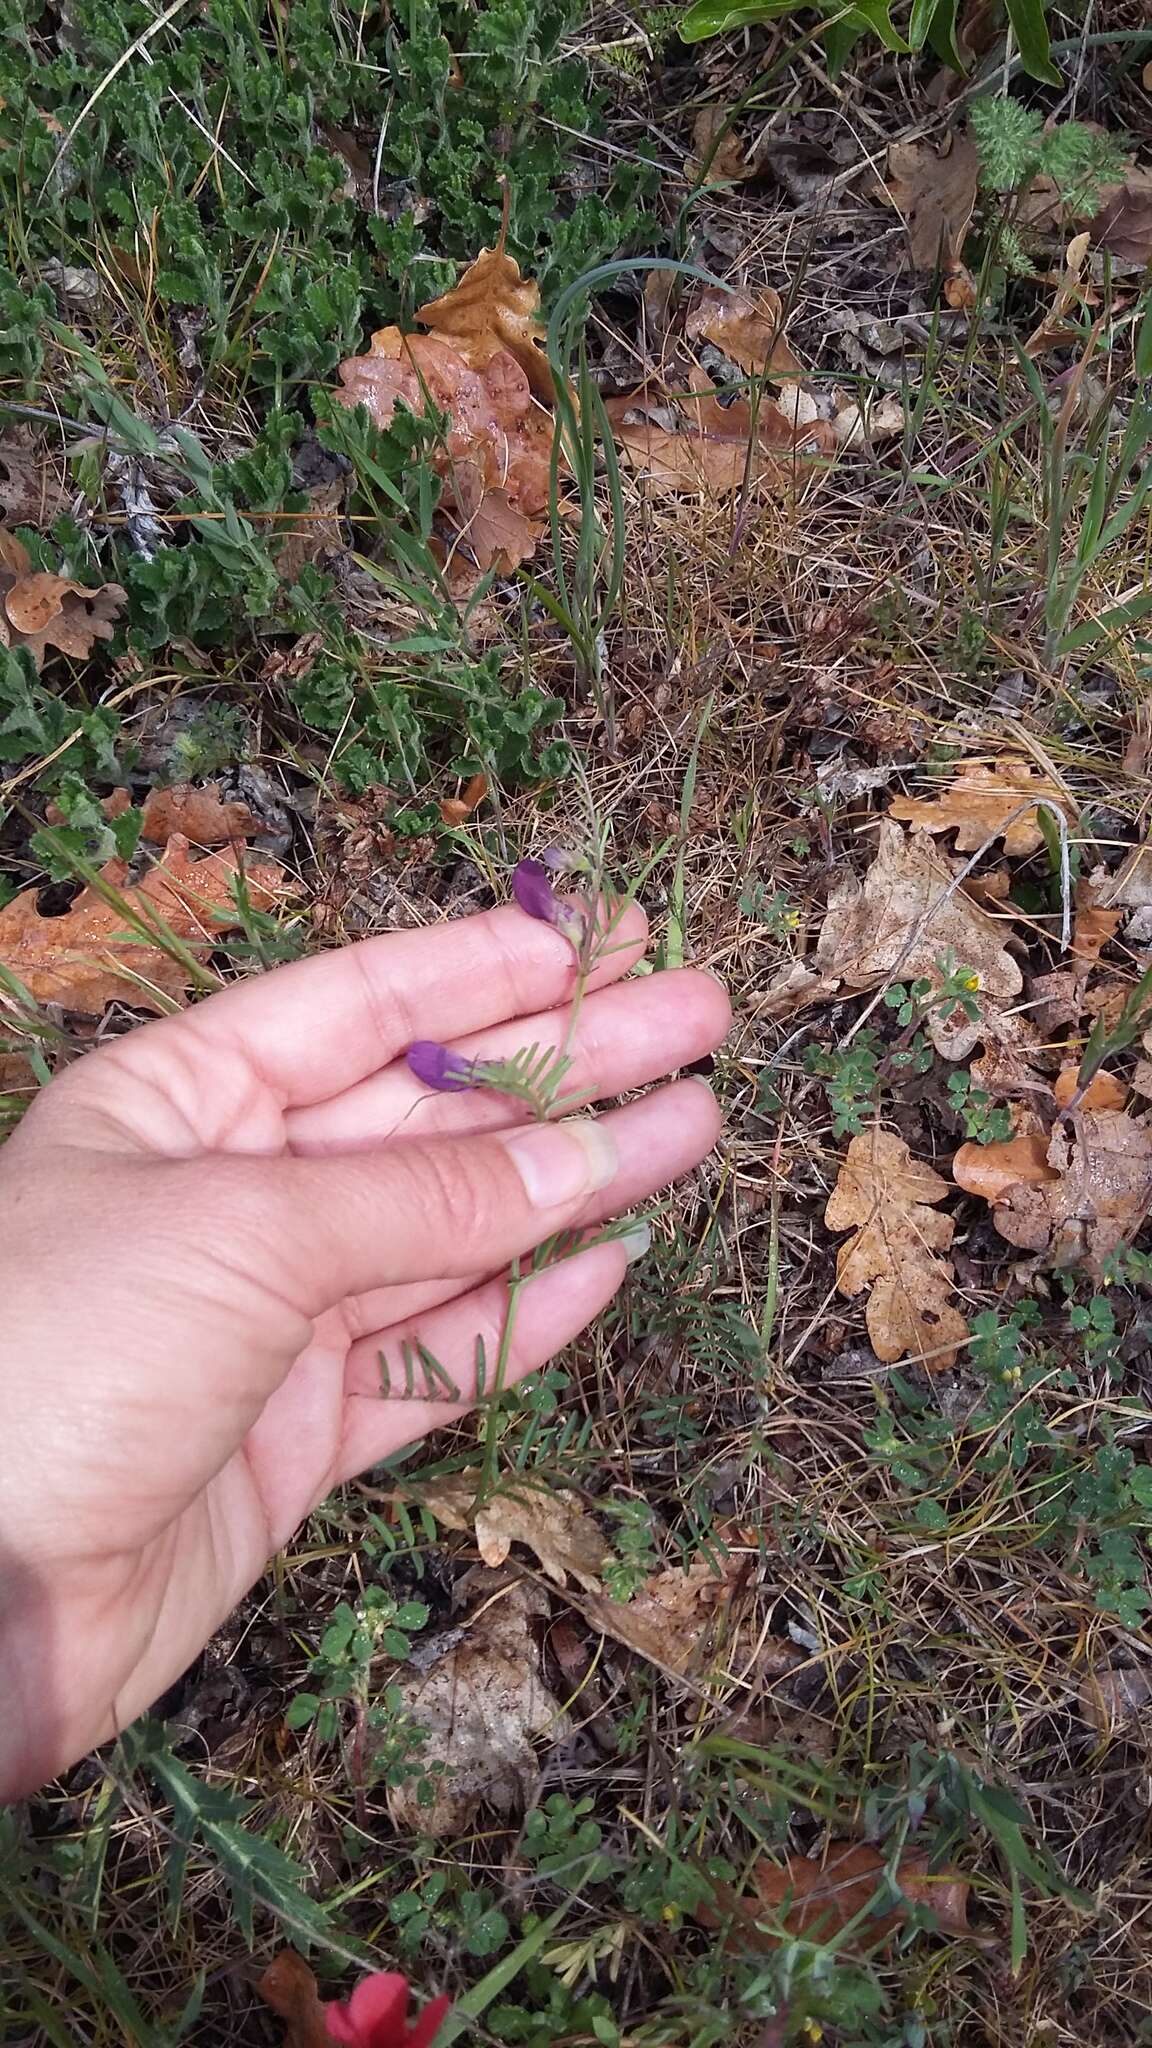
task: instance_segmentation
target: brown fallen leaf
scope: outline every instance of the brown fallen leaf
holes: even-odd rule
[[[436,335],[405,335],[395,326],[373,333],[368,354],[341,362],[338,372],[343,388],[332,395],[349,408],[363,403],[378,426],[387,427],[398,402],[423,415],[428,399],[448,420],[444,444],[431,451],[431,464],[446,480],[449,499],[470,529],[470,540],[482,567],[512,567],[529,552],[542,528],[548,498],[552,437],[552,419],[534,404],[528,375],[507,349],[497,348],[475,369],[458,350]],[[481,517],[488,495],[497,502]]]
[[[840,986],[839,977],[825,975],[815,971],[803,962],[797,960],[782,970],[755,1000],[756,1015],[762,1020],[779,1021],[788,1018],[798,1009],[818,1000],[832,998]]]
[[[42,666],[49,645],[79,661],[89,658],[96,640],[111,640],[119,613],[127,595],[120,585],[107,584],[95,589],[49,572],[33,571],[27,551],[13,533],[0,533],[0,646],[27,649],[38,668]]]
[[[67,494],[62,488],[44,450],[35,443],[25,443],[13,437],[0,442],[0,517],[14,525],[47,527],[65,510],[69,502]]]
[[[1152,1201],[1152,1135],[1146,1125],[1120,1110],[1080,1110],[1054,1128],[1043,1157],[1052,1177],[1017,1180],[992,1197],[994,1226],[1009,1243],[1038,1254],[1045,1265],[1056,1268],[1075,1267],[1098,1279],[1108,1258],[1136,1235]]]
[[[892,143],[888,153],[888,197],[905,219],[912,262],[919,270],[932,271],[939,263],[946,273],[957,273],[977,196],[980,165],[976,147],[969,137],[956,135],[949,152],[941,157],[927,142]]]
[[[35,1000],[96,1017],[114,1000],[140,1009],[164,1011],[164,996],[182,1002],[190,980],[185,965],[133,928],[123,910],[88,886],[62,915],[47,918],[38,911],[39,890],[27,889],[0,910],[0,962],[16,976]],[[114,860],[101,871],[103,883],[120,893],[132,914],[161,931],[160,919],[197,959],[206,959],[222,933],[241,924],[233,889],[239,865],[235,848],[192,861],[187,838],[174,834],[159,862],[136,884],[128,885],[126,865]],[[290,877],[274,863],[247,863],[244,870],[249,899],[256,909],[270,909],[292,891]]]
[[[395,1682],[402,1710],[428,1735],[427,1759],[445,1767],[431,1779],[432,1804],[421,1804],[418,1780],[388,1788],[388,1810],[394,1826],[437,1838],[456,1836],[468,1827],[482,1803],[507,1817],[523,1808],[540,1774],[532,1740],[565,1741],[572,1725],[541,1676],[536,1630],[548,1611],[547,1595],[525,1581],[501,1585],[495,1575],[478,1570],[468,1580],[481,1597],[460,1641],[458,1628],[449,1633],[450,1648],[429,1668],[402,1672]]]
[[[1093,1075],[1080,1101],[1080,1106],[1087,1110],[1108,1109],[1123,1109],[1127,1100],[1128,1090],[1119,1078],[1100,1069]],[[1060,1108],[1066,1108],[1076,1094],[1078,1086],[1078,1068],[1073,1064],[1061,1069],[1054,1083],[1055,1100]]]
[[[1042,1034],[1049,1038],[1067,1026],[1076,1024],[1080,1018],[1082,984],[1071,970],[1059,969],[1047,974],[1030,976],[1028,986],[1029,1014]]]
[[[719,1627],[730,1622],[733,1602],[750,1575],[750,1558],[734,1552],[716,1560],[715,1569],[706,1554],[698,1552],[688,1567],[657,1572],[628,1602],[617,1602],[604,1593],[591,1593],[580,1600],[579,1609],[594,1627],[658,1666],[681,1674],[706,1664]]]
[[[754,296],[744,291],[725,292],[714,287],[702,288],[685,319],[685,333],[689,339],[705,339],[721,349],[731,360],[750,373],[790,379],[803,377],[806,373],[784,336],[784,307],[778,291],[766,286]]]
[[[1093,244],[1108,250],[1123,261],[1142,266],[1152,259],[1152,167],[1133,165],[1121,185],[1104,191],[1101,205],[1089,229]]]
[[[705,186],[742,181],[755,175],[756,167],[746,156],[742,141],[733,124],[733,108],[713,104],[702,108],[695,116],[692,133],[693,152],[685,164],[685,174],[690,183]]]
[[[686,376],[690,388],[671,396],[652,385],[604,401],[617,445],[631,468],[643,475],[654,491],[669,494],[698,492],[717,499],[768,477],[790,475],[798,457],[830,449],[835,442],[830,423],[796,424],[776,403],[762,396],[756,410],[744,396],[723,405],[705,372],[693,367]]]
[[[308,508],[306,512],[282,515],[284,522],[293,522],[274,556],[276,573],[282,583],[291,584],[297,581],[304,567],[340,550],[344,545],[339,516],[345,493],[345,479],[338,478],[331,482],[317,485],[307,492]]]
[[[1101,867],[1077,881],[1074,894],[1075,913],[1070,953],[1080,964],[1080,973],[1098,961],[1103,948],[1114,936],[1122,918],[1122,909],[1111,905],[1107,899],[1113,881],[1107,870]]]
[[[459,797],[442,799],[439,804],[441,819],[447,825],[458,826],[466,822],[488,793],[488,777],[482,773],[477,773],[470,778]]]
[[[850,989],[863,990],[890,979],[940,981],[940,963],[950,954],[956,966],[971,969],[981,998],[996,1000],[1019,994],[1023,980],[1021,970],[1004,946],[1001,926],[956,885],[954,873],[924,834],[905,835],[898,824],[887,817],[880,823],[876,854],[862,881],[849,874],[831,896],[813,962],[826,977],[837,977]],[[957,1011],[950,1014],[937,1007],[930,1010],[925,1027],[935,1048],[951,1059],[966,1058],[984,1033],[984,1024]]]
[[[546,330],[539,318],[540,292],[536,282],[522,278],[517,263],[499,246],[482,250],[451,291],[417,309],[416,318],[444,340],[474,369],[484,370],[500,352],[507,352],[518,365],[536,398],[550,404],[556,395],[546,351]]]
[[[1090,246],[1090,234],[1086,230],[1072,237],[1065,251],[1064,269],[1056,278],[1056,291],[1052,305],[1025,342],[1025,354],[1034,362],[1053,349],[1075,345],[1083,339],[1083,324],[1070,318],[1071,314],[1097,302],[1097,295],[1082,275]]]
[[[1080,1705],[1085,1718],[1102,1737],[1111,1740],[1128,1728],[1144,1726],[1152,1699],[1152,1676],[1141,1666],[1100,1665],[1094,1668],[1083,1681],[1079,1690]]]
[[[258,1980],[256,1989],[267,2005],[288,2024],[282,2048],[331,2048],[332,2038],[328,2033],[316,1978],[308,1963],[292,1949],[285,1949],[276,1955]]]
[[[245,803],[223,799],[218,783],[208,783],[203,785],[179,784],[149,791],[144,803],[141,837],[150,843],[165,845],[176,834],[201,847],[216,847],[252,837],[260,830],[260,824]]]
[[[934,1170],[913,1160],[904,1139],[876,1125],[853,1138],[824,1213],[830,1231],[855,1230],[837,1254],[836,1282],[839,1293],[850,1297],[870,1289],[865,1321],[876,1357],[888,1363],[907,1357],[919,1359],[931,1370],[945,1370],[954,1363],[958,1347],[968,1337],[968,1325],[953,1303],[954,1277],[950,1261],[937,1256],[951,1245],[954,1221],[935,1207],[949,1192],[948,1184]]]
[[[928,1856],[912,1854],[901,1857],[894,1872],[904,1903],[893,1906],[889,1886],[883,1880],[886,1859],[871,1845],[833,1840],[820,1860],[789,1853],[781,1866],[760,1858],[750,1873],[753,1893],[738,1894],[728,1887],[715,1887],[720,1912],[704,1908],[697,1917],[713,1928],[732,1918],[741,1945],[768,1951],[788,1938],[827,1942],[841,1938],[849,1926],[863,1916],[849,1938],[849,1947],[866,1950],[887,1939],[906,1919],[911,1907],[925,1906],[934,1913],[940,1933],[963,1938],[971,1932],[968,1921],[969,1881],[953,1868],[930,1873]],[[868,1909],[877,1898],[884,1898],[884,1909],[869,1914]]]
[[[956,851],[971,854],[991,839],[1002,838],[1006,855],[1021,858],[1039,850],[1045,842],[1035,806],[1012,818],[1029,799],[1044,798],[1068,817],[1072,816],[1066,793],[1048,779],[1037,775],[1029,761],[1004,757],[991,766],[977,760],[961,761],[955,782],[933,799],[897,798],[889,805],[889,816],[934,834],[956,830]]]
[[[1058,1180],[1059,1176],[1047,1161],[1048,1134],[1020,1134],[1009,1140],[983,1144],[968,1141],[959,1148],[953,1160],[952,1173],[957,1185],[992,1204],[1001,1199],[1007,1189],[1022,1184],[1040,1185]]]
[[[474,1531],[483,1564],[496,1568],[506,1561],[513,1541],[533,1550],[548,1578],[563,1588],[570,1577],[587,1590],[598,1590],[609,1548],[598,1526],[574,1493],[567,1490],[554,1491],[526,1480],[516,1482],[478,1506],[475,1498],[482,1473],[476,1467],[418,1486],[415,1497],[446,1527],[466,1533]]]

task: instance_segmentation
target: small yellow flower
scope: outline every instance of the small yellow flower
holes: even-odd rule
[[[970,970],[961,977],[960,985],[967,991],[977,991],[980,986],[980,980],[977,972]]]

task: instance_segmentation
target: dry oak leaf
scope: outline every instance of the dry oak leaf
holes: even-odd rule
[[[780,1021],[790,1017],[796,1010],[821,999],[832,999],[840,985],[839,977],[820,974],[801,961],[794,961],[780,972],[755,1000],[755,1012],[761,1020]]]
[[[741,139],[733,125],[733,108],[713,104],[701,109],[693,121],[693,153],[685,162],[685,175],[691,183],[707,186],[744,180],[755,175],[757,166],[747,158]]]
[[[940,961],[950,953],[957,966],[973,970],[981,996],[994,1002],[1020,993],[1023,979],[1020,968],[1004,947],[1000,925],[955,885],[954,873],[924,834],[905,835],[898,824],[887,818],[880,823],[876,854],[862,881],[849,874],[830,899],[814,957],[815,968],[859,991],[891,979],[940,981]],[[985,1033],[983,1021],[932,1009],[925,1025],[935,1048],[951,1059],[966,1057]]]
[[[288,2024],[282,2048],[331,2048],[332,2040],[327,2028],[316,1978],[308,1963],[292,1949],[284,1949],[276,1955],[257,1981],[256,1989],[267,2005]]]
[[[784,307],[778,291],[766,286],[754,295],[743,291],[728,292],[710,286],[700,292],[685,319],[685,333],[689,339],[703,339],[713,344],[748,373],[787,379],[802,378],[806,373],[784,336]]]
[[[1122,908],[1111,906],[1107,900],[1112,880],[1107,870],[1099,866],[1090,876],[1082,877],[1076,884],[1074,896],[1075,915],[1070,953],[1080,964],[1080,974],[1098,961],[1103,947],[1113,938],[1122,918]]]
[[[79,661],[88,658],[96,640],[110,640],[127,593],[118,584],[107,584],[95,589],[47,572],[34,572],[26,549],[13,534],[0,531],[0,646],[27,649],[39,669],[50,645]]]
[[[956,780],[931,801],[898,797],[889,805],[889,816],[931,833],[956,831],[956,851],[972,853],[994,838],[1002,838],[1006,855],[1020,858],[1037,852],[1045,842],[1035,806],[1013,817],[1029,799],[1042,798],[1068,816],[1071,809],[1066,795],[1056,784],[1036,774],[1030,762],[1005,757],[990,767],[977,760],[961,762]]]
[[[980,161],[974,144],[967,136],[955,136],[948,154],[940,157],[927,142],[894,143],[888,149],[888,196],[905,219],[912,262],[919,270],[932,271],[939,262],[946,273],[957,274],[977,195]]]
[[[852,1948],[868,1950],[891,1935],[907,1918],[910,1907],[925,1906],[934,1913],[941,1933],[959,1937],[970,1935],[968,1919],[969,1881],[952,1868],[930,1873],[928,1856],[912,1854],[900,1858],[894,1874],[905,1903],[894,1907],[884,1873],[887,1861],[877,1849],[867,1844],[831,1841],[820,1860],[789,1853],[781,1866],[760,1858],[751,1871],[752,1894],[738,1894],[728,1887],[714,1887],[720,1911],[702,1910],[696,1916],[711,1927],[732,1918],[740,1945],[768,1950],[790,1937],[826,1943],[839,1937],[862,1915],[849,1940]],[[881,1911],[867,1912],[875,1900],[882,1902]]]
[[[875,1126],[853,1137],[825,1211],[825,1225],[834,1232],[852,1228],[855,1233],[837,1254],[836,1288],[850,1298],[870,1288],[865,1321],[876,1356],[887,1364],[906,1357],[919,1359],[932,1371],[950,1368],[968,1333],[966,1322],[953,1303],[954,1279],[951,1262],[937,1256],[951,1245],[954,1221],[935,1207],[949,1193],[948,1183],[931,1168],[914,1161],[903,1138]]]
[[[1152,167],[1133,165],[1121,185],[1105,190],[1100,208],[1089,227],[1093,244],[1105,248],[1124,262],[1142,265],[1152,259]]]
[[[317,485],[307,492],[308,508],[300,514],[281,514],[287,530],[274,555],[276,573],[281,583],[292,584],[298,580],[303,568],[339,551],[344,546],[339,514],[346,488],[345,478],[341,477],[330,482]]]
[[[0,962],[17,977],[34,1000],[96,1017],[113,1001],[161,1013],[168,1007],[163,997],[183,1001],[189,980],[185,965],[131,925],[125,911],[88,886],[61,916],[44,917],[37,908],[39,890],[25,890],[0,911]],[[242,923],[233,891],[239,865],[235,849],[192,860],[187,838],[174,834],[163,855],[138,884],[128,885],[126,864],[113,860],[101,872],[103,882],[122,896],[131,913],[162,935],[166,926],[197,959],[206,959],[222,933]],[[292,884],[283,869],[274,863],[248,863],[244,870],[249,899],[256,909],[269,909],[288,894]]]
[[[1100,1069],[1093,1075],[1077,1106],[1089,1110],[1123,1109],[1127,1100],[1128,1090],[1119,1078]],[[1078,1068],[1074,1064],[1062,1068],[1055,1081],[1053,1090],[1056,1102],[1061,1109],[1067,1108],[1078,1090]]]
[[[202,785],[179,784],[150,791],[143,806],[141,836],[147,842],[164,845],[177,833],[198,846],[215,847],[253,837],[260,829],[260,824],[244,802],[224,799],[216,782]]]
[[[415,318],[450,344],[470,367],[483,370],[501,350],[511,355],[526,377],[535,398],[551,404],[556,394],[546,352],[546,331],[539,318],[540,294],[537,283],[522,278],[517,263],[501,248],[483,249],[452,290],[418,309]]]
[[[0,444],[0,516],[15,525],[48,526],[65,510],[69,502],[67,494],[62,488],[44,450],[36,443],[26,443],[10,439]]]
[[[533,1740],[563,1741],[571,1731],[570,1721],[542,1679],[535,1629],[548,1612],[548,1596],[526,1581],[500,1585],[494,1574],[477,1570],[467,1584],[482,1596],[460,1642],[458,1628],[449,1633],[450,1648],[429,1668],[402,1672],[395,1682],[403,1711],[428,1734],[427,1756],[445,1768],[432,1779],[432,1804],[420,1802],[418,1780],[388,1788],[388,1809],[394,1825],[437,1838],[458,1835],[468,1827],[482,1802],[507,1817],[523,1808],[539,1776]]]
[[[373,333],[368,354],[341,362],[338,373],[344,388],[332,395],[350,408],[363,403],[378,426],[387,427],[399,402],[421,416],[428,400],[449,419],[444,444],[432,451],[432,465],[445,477],[450,498],[464,522],[474,524],[469,536],[482,567],[513,568],[531,553],[542,527],[548,498],[553,422],[533,401],[529,380],[515,358],[504,348],[491,353],[480,368],[473,368],[461,353],[437,335],[405,335],[395,326]],[[498,500],[485,519],[482,512],[489,494]]]
[[[1152,1201],[1152,1134],[1145,1125],[1120,1110],[1079,1111],[1055,1127],[1043,1157],[1052,1177],[1020,1179],[1002,1189],[993,1206],[994,1226],[1009,1243],[1039,1255],[1046,1266],[1078,1268],[1099,1279],[1108,1257],[1134,1237]]]
[[[953,1178],[958,1186],[992,1204],[1000,1200],[1008,1189],[1021,1184],[1038,1185],[1057,1182],[1059,1175],[1047,1162],[1048,1134],[1032,1133],[983,1145],[974,1141],[963,1144],[954,1156],[952,1167]]]
[[[1079,1690],[1080,1706],[1086,1720],[1106,1739],[1113,1739],[1127,1728],[1142,1725],[1146,1720],[1152,1697],[1152,1679],[1143,1667],[1103,1665],[1094,1668],[1083,1681]]]
[[[475,1468],[419,1486],[416,1497],[444,1526],[466,1533],[474,1531],[481,1558],[486,1566],[498,1567],[506,1561],[513,1541],[531,1548],[548,1578],[562,1588],[570,1576],[583,1588],[598,1591],[609,1548],[595,1520],[570,1490],[553,1491],[528,1481],[518,1482],[515,1491],[501,1491],[482,1504],[477,1504],[477,1490],[482,1474]]]
[[[694,365],[686,375],[687,388],[673,397],[650,383],[634,392],[606,399],[605,407],[617,444],[629,465],[659,494],[700,493],[715,500],[768,477],[790,475],[796,458],[830,449],[835,442],[830,422],[796,423],[776,404],[762,397],[755,414],[747,399],[739,396],[724,406],[706,373]]]
[[[481,772],[470,777],[459,797],[440,799],[439,808],[442,822],[451,826],[458,826],[466,822],[488,793],[488,777]]]
[[[580,1610],[592,1625],[657,1666],[681,1674],[706,1662],[719,1622],[728,1620],[734,1600],[750,1576],[750,1557],[733,1552],[712,1562],[704,1552],[698,1552],[688,1567],[658,1571],[629,1601],[619,1602],[602,1593],[589,1594],[579,1602]]]

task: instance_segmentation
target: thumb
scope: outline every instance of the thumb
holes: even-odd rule
[[[231,1258],[242,1243],[264,1279],[305,1315],[315,1316],[344,1298],[384,1286],[442,1278],[467,1278],[498,1269],[558,1231],[578,1222],[591,1196],[614,1179],[619,1161],[610,1122],[581,1118],[550,1125],[533,1125],[498,1134],[392,1142],[380,1151],[302,1159],[212,1158],[212,1215],[229,1227]]]

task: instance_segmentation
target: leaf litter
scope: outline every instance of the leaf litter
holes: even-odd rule
[[[128,593],[118,584],[110,583],[94,588],[53,573],[34,570],[27,550],[16,535],[0,528],[0,647],[26,649],[39,669],[51,647],[79,661],[89,658],[96,642],[111,639]]]
[[[393,1825],[437,1838],[458,1835],[468,1827],[482,1804],[506,1818],[524,1809],[539,1776],[535,1742],[567,1740],[571,1722],[542,1676],[539,1634],[550,1609],[547,1596],[534,1585],[477,1568],[464,1581],[464,1589],[479,1601],[463,1628],[450,1631],[444,1652],[429,1666],[423,1656],[421,1671],[402,1671],[395,1683],[399,1706],[427,1736],[427,1759],[439,1769],[426,1780],[408,1780],[389,1787],[388,1806]]]
[[[837,1253],[836,1282],[839,1292],[852,1298],[867,1289],[866,1325],[875,1355],[885,1363],[913,1357],[935,1371],[949,1368],[969,1335],[967,1323],[954,1305],[955,1272],[946,1255],[954,1234],[954,1220],[937,1207],[949,1194],[949,1185],[934,1169],[913,1160],[905,1139],[876,1125],[853,1137],[823,1217],[830,1231],[855,1231]]]
[[[186,961],[163,949],[163,939],[169,932],[195,961],[206,961],[221,936],[243,924],[236,891],[242,867],[235,848],[194,860],[186,836],[174,834],[161,857],[138,882],[130,882],[127,863],[113,860],[101,870],[100,879],[111,898],[92,885],[85,887],[62,915],[46,916],[39,911],[40,889],[24,890],[0,910],[0,960],[36,1002],[54,1003],[79,1014],[99,1017],[112,1002],[163,1013],[171,1002],[183,1002],[192,978]],[[244,885],[254,910],[271,910],[292,893],[291,877],[275,863],[249,862],[243,868]]]
[[[933,1873],[928,1856],[912,1853],[899,1857],[889,1881],[887,1859],[870,1844],[832,1840],[820,1858],[790,1852],[781,1865],[760,1857],[750,1872],[751,1890],[740,1893],[723,1884],[713,1887],[719,1911],[705,1909],[697,1915],[711,1928],[734,1922],[741,1945],[767,1952],[789,1939],[823,1943],[847,1942],[855,1950],[871,1949],[896,1933],[914,1908],[929,1908],[941,1934],[963,1939],[972,1933],[968,1918],[970,1882],[957,1871],[946,1867]]]

